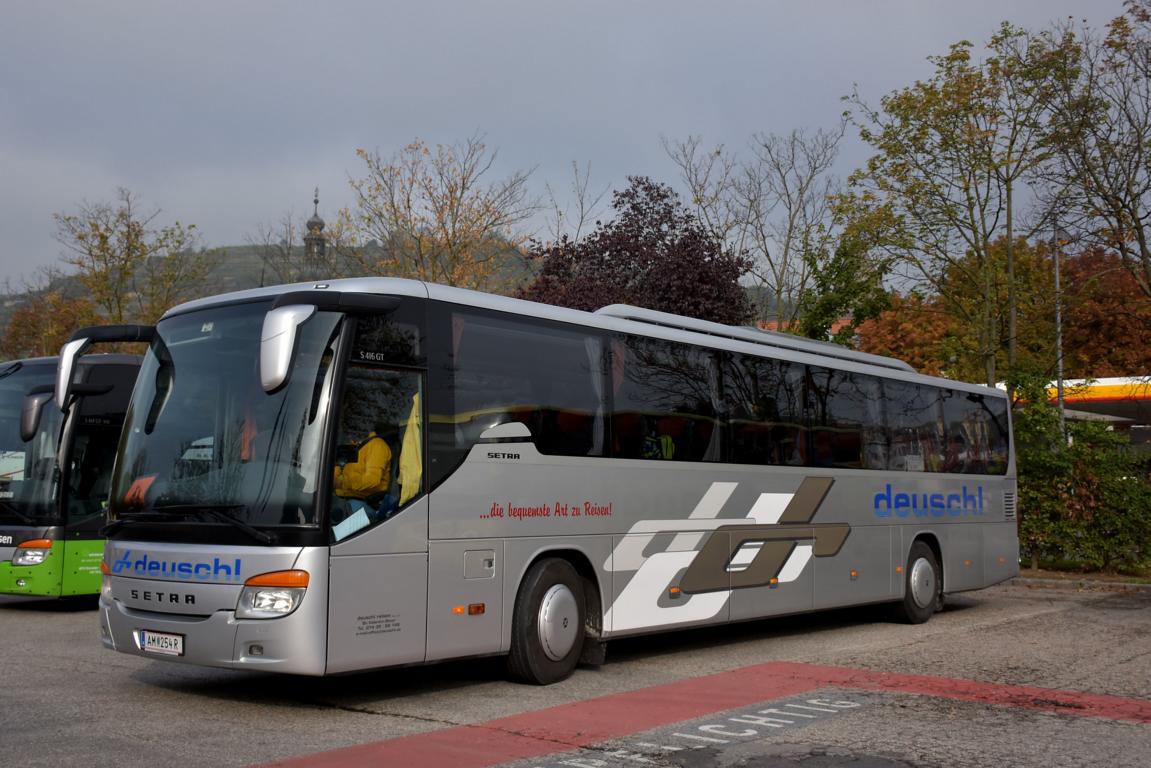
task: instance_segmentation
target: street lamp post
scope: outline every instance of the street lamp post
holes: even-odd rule
[[[1063,356],[1060,271],[1062,235],[1066,234],[1055,225],[1053,235],[1054,284],[1055,304],[1055,331],[1057,387],[1057,401],[1059,414],[1061,434],[1065,443],[1067,439],[1064,393]]]

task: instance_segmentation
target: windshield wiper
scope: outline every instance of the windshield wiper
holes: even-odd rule
[[[192,515],[199,514],[204,515],[237,528],[262,543],[269,545],[275,543],[275,537],[271,534],[260,530],[228,514],[227,511],[245,509],[247,505],[174,504],[154,507],[158,511],[184,513]]]
[[[18,518],[28,524],[37,524],[37,520],[25,514],[7,502],[0,501],[0,509]]]
[[[107,537],[113,534],[127,524],[141,522],[162,522],[167,519],[165,516],[153,513],[143,512],[121,512],[116,519],[108,523],[98,531],[101,536]]]

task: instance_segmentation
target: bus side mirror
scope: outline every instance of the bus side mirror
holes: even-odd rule
[[[20,437],[23,442],[28,442],[32,440],[38,430],[43,409],[53,398],[53,393],[49,391],[39,391],[33,390],[25,398],[22,406],[20,420]]]
[[[60,351],[55,389],[55,399],[61,411],[66,411],[68,399],[71,393],[71,387],[75,373],[76,362],[79,357],[91,344],[91,340],[85,337],[80,338],[74,338],[63,346]]]
[[[288,381],[297,337],[297,329],[317,311],[329,311],[353,314],[383,315],[393,312],[400,306],[401,300],[394,296],[322,290],[288,292],[280,295],[265,316],[261,334],[260,357],[260,374],[262,389],[271,395]]]
[[[296,342],[298,327],[310,318],[316,311],[316,305],[297,304],[276,307],[266,313],[264,319],[261,336],[259,365],[261,384],[266,393],[271,394],[284,385],[288,379]]]
[[[70,395],[76,391],[73,381],[78,358],[94,343],[103,342],[131,342],[150,343],[155,336],[155,327],[139,325],[112,325],[87,327],[78,329],[60,350],[54,399],[62,412],[67,410]]]

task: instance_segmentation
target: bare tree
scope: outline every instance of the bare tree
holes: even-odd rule
[[[1147,229],[1151,221],[1151,88],[1151,0],[1128,0],[1125,5],[1126,14],[1111,21],[1106,34],[1067,21],[1046,35],[1049,50],[1058,55],[1062,65],[1049,101],[1051,161],[1041,169],[1049,205],[1058,212],[1058,223],[1083,245],[1115,250],[1135,278],[1143,294],[1151,299],[1151,247]]]
[[[272,224],[260,223],[256,228],[255,232],[246,236],[247,243],[254,249],[262,264],[262,275],[269,275],[273,283],[290,283],[300,280],[303,269],[303,245],[300,226],[292,212],[282,214],[279,220]]]
[[[690,203],[697,218],[714,239],[737,252],[747,251],[747,238],[750,226],[748,208],[738,191],[738,181],[743,172],[739,158],[722,145],[709,149],[703,147],[701,136],[690,136],[679,143],[665,137],[661,140],[665,151],[679,169],[681,178],[690,196]]]
[[[810,287],[813,273],[829,255],[834,234],[833,211],[829,200],[839,191],[840,183],[831,172],[846,123],[829,130],[795,130],[785,135],[755,133],[749,144],[749,155],[743,160],[721,146],[706,150],[697,135],[680,142],[664,141],[665,150],[678,167],[698,217],[712,235],[736,253],[748,253],[754,261],[751,273],[770,307],[759,307],[761,318],[773,314],[780,328],[787,329],[795,325],[799,315],[801,294]]]
[[[578,241],[584,233],[585,227],[593,222],[602,209],[602,202],[611,187],[607,186],[597,192],[590,190],[590,161],[582,168],[575,160],[571,164],[572,175],[568,191],[570,200],[565,204],[560,203],[554,189],[549,182],[545,184],[549,211],[547,218],[547,225],[550,242],[556,243],[565,237],[573,241]]]
[[[813,272],[832,250],[833,226],[830,198],[839,190],[839,181],[831,172],[846,123],[841,123],[835,130],[794,131],[784,136],[760,133],[753,138],[754,164],[745,167],[739,188],[750,213],[752,248],[757,257],[753,273],[772,298],[780,329],[790,328],[798,319],[800,296],[809,287]]]

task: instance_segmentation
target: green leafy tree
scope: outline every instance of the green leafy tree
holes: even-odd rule
[[[808,338],[828,339],[847,345],[855,344],[859,327],[891,308],[891,296],[884,284],[892,264],[891,245],[899,235],[899,224],[886,206],[875,205],[873,199],[841,192],[831,199],[833,218],[839,239],[831,256],[810,260],[811,283],[799,297],[797,331]]]
[[[1062,501],[1069,495],[1072,461],[1062,436],[1058,410],[1047,402],[1045,383],[1042,379],[1030,379],[1015,388],[1026,405],[1014,412],[1012,423],[1015,441],[1018,482],[1019,535],[1022,556],[1030,560],[1031,568],[1039,568],[1041,557],[1047,557],[1061,549],[1062,543],[1071,539],[1070,526]]]
[[[993,55],[982,61],[973,60],[971,42],[956,42],[947,54],[930,59],[936,67],[932,77],[883,97],[878,108],[868,105],[857,92],[849,98],[861,136],[877,153],[849,180],[858,198],[889,209],[901,227],[891,246],[905,278],[927,287],[971,327],[981,355],[985,382],[993,384],[998,377],[998,352],[1002,339],[1007,339],[1009,364],[1014,363],[1015,337],[1014,248],[1020,234],[1015,231],[1017,187],[1042,158],[1040,131],[1044,89],[1050,64],[1045,47],[1031,44],[1024,32],[1005,24],[989,43]],[[1007,330],[1001,329],[993,301],[997,289],[992,244],[1005,236],[1007,247]],[[978,302],[968,302],[966,294],[973,286],[982,293]],[[954,295],[952,285],[965,285],[964,296]]]
[[[874,259],[869,249],[857,239],[845,238],[840,241],[831,257],[822,259],[819,265],[812,264],[812,284],[800,297],[798,310],[798,329],[800,334],[813,339],[830,340],[846,345],[852,343],[860,324],[875,317],[890,307],[890,295],[883,286],[884,262]]]
[[[1072,422],[1069,426],[1070,445],[1063,437],[1057,409],[1048,402],[1044,380],[1031,378],[1018,387],[1026,405],[1016,411],[1014,422],[1019,482],[1020,534],[1022,552],[1035,567],[1045,560],[1071,561],[1086,569],[1100,569],[1106,572],[1143,568],[1151,561],[1151,485],[1136,456],[1130,451],[1125,439],[1098,422]]]

